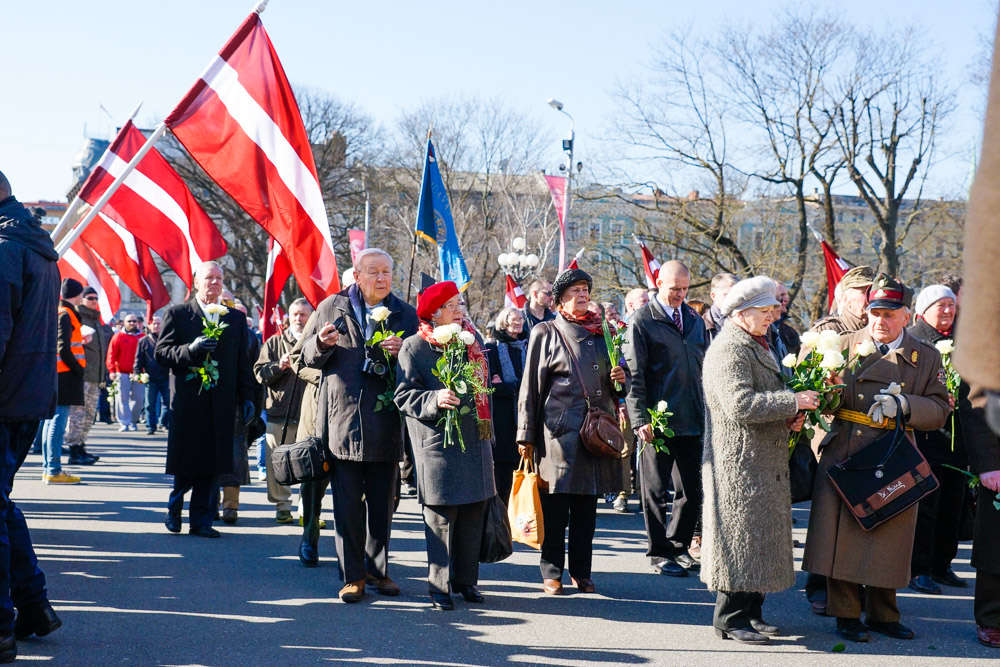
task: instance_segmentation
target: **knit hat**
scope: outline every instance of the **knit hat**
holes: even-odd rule
[[[727,317],[734,313],[750,308],[757,308],[780,305],[776,295],[776,286],[773,280],[766,276],[757,276],[752,278],[742,280],[736,283],[730,290],[720,308],[722,314]]]
[[[455,282],[451,281],[443,281],[432,285],[425,289],[418,297],[417,312],[419,318],[429,322],[433,314],[443,306],[446,302],[460,293]]]
[[[96,289],[88,285],[88,286],[83,289],[82,296],[85,298],[92,295],[97,296],[98,294]]]
[[[60,291],[60,297],[64,299],[70,299],[79,296],[83,291],[83,285],[78,281],[72,278],[64,278],[61,284]]]
[[[581,269],[568,269],[558,275],[552,286],[553,296],[556,304],[560,303],[562,294],[571,286],[576,283],[585,282],[591,291],[593,287],[593,282],[591,276]]]
[[[918,294],[915,304],[915,315],[921,315],[936,302],[944,298],[950,298],[954,301],[957,301],[955,294],[951,289],[944,285],[937,284],[926,287]]]

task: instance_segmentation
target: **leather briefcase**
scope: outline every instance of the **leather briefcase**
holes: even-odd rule
[[[908,509],[938,488],[939,484],[927,461],[905,432],[905,418],[900,402],[896,397],[898,409],[895,427],[856,454],[830,468],[827,473],[834,487],[849,510],[864,530],[870,531]]]

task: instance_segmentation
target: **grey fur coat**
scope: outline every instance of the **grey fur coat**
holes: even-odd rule
[[[793,547],[791,529],[791,501],[788,464],[788,430],[785,419],[794,416],[797,410],[794,393],[785,387],[776,363],[771,354],[739,327],[728,321],[707,351],[704,362],[703,381],[707,410],[704,455],[702,469],[704,493],[701,579],[709,589],[718,591],[772,593],[794,585]]]

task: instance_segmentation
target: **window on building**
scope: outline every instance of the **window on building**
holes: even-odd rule
[[[569,240],[577,240],[579,236],[579,230],[577,222],[571,220],[570,222],[566,224],[566,233]]]
[[[602,231],[602,223],[599,221],[592,221],[589,226],[590,232],[591,237],[596,238],[600,238]]]

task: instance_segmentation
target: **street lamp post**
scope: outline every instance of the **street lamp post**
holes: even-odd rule
[[[370,204],[370,195],[365,182],[364,177],[360,177],[360,182],[365,199],[364,220],[364,240],[365,248],[370,247],[369,236]],[[357,180],[352,177],[348,181],[353,183]]]
[[[548,105],[569,118],[571,123],[569,138],[562,141],[562,147],[567,157],[566,165],[560,165],[560,170],[565,171],[566,181],[563,205],[562,220],[564,230],[568,224],[572,186],[574,159],[575,131],[575,122],[572,116],[564,110],[564,104],[553,98],[548,99]],[[565,248],[561,248],[559,272],[565,270]]]
[[[533,253],[525,253],[526,243],[524,237],[515,237],[511,243],[512,251],[500,253],[497,257],[497,261],[506,274],[510,274],[519,283],[529,276],[533,274],[539,265],[540,261],[539,257]]]

